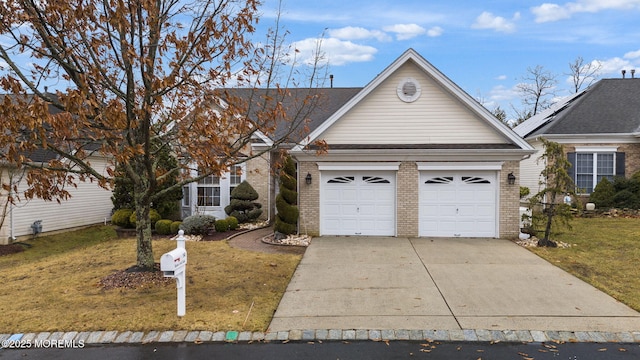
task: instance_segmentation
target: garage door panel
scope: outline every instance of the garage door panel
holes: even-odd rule
[[[395,171],[362,171],[358,172],[340,171],[322,171],[321,176],[320,208],[321,234],[332,235],[380,235],[391,236],[395,235],[395,215],[396,211],[395,200],[396,193],[395,182]],[[336,217],[347,217],[338,221]]]
[[[497,228],[496,222],[497,194],[496,171],[470,171],[422,171],[420,175],[419,204],[419,235],[424,236],[441,236],[492,237],[496,236]]]

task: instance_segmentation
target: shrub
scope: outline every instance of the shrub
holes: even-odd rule
[[[614,203],[614,197],[616,193],[613,185],[607,178],[603,178],[596,186],[594,190],[589,197],[589,202],[595,203],[596,206],[600,209],[606,209],[611,207]]]
[[[522,199],[529,195],[530,195],[530,189],[528,187],[520,186],[520,199]]]
[[[284,165],[280,172],[280,184],[279,193],[276,199],[276,207],[278,211],[275,222],[275,231],[287,235],[297,232],[297,223],[299,216],[299,211],[297,206],[297,186],[295,165],[290,156],[285,159]]]
[[[258,218],[262,212],[260,203],[254,202],[258,197],[257,191],[246,181],[244,181],[236,187],[234,189],[231,193],[231,200],[229,205],[225,207],[226,214],[235,217],[239,223],[243,223],[252,221]]]
[[[131,214],[135,212],[131,209],[126,209],[122,209],[116,210],[112,216],[111,220],[112,224],[126,228],[131,228],[132,226],[131,222],[129,221]]]
[[[153,209],[150,209],[149,213],[150,221],[152,228],[153,228],[156,222],[162,219],[161,215],[159,214],[157,210]],[[137,222],[136,215],[135,211],[130,215],[129,220],[132,226],[135,227]]]
[[[213,226],[214,228],[215,217],[208,215],[201,215],[197,214],[188,217],[183,220],[180,228],[184,230],[185,234],[192,235],[206,235]]]
[[[220,220],[215,221],[215,228],[216,232],[224,232],[228,231],[229,227],[229,225],[228,221],[224,219],[220,219]]]
[[[617,208],[640,209],[640,198],[636,194],[629,190],[625,189],[616,193],[613,198],[613,202]]]
[[[238,219],[232,216],[230,216],[226,218],[226,219],[229,225],[229,229],[232,230],[236,230],[238,227],[238,223],[239,225]]]
[[[171,234],[171,228],[172,220],[162,219],[158,220],[155,224],[155,229],[157,234],[163,235],[167,235]]]
[[[173,221],[171,224],[170,230],[172,234],[176,235],[181,228],[180,227],[182,223],[181,221]]]

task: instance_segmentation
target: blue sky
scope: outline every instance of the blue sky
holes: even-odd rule
[[[482,101],[489,110],[498,105],[509,112],[511,105],[521,107],[520,98],[515,89],[527,72],[527,68],[539,65],[558,75],[557,95],[562,96],[570,95],[569,64],[579,57],[583,57],[585,63],[597,61],[601,64],[600,78],[620,78],[622,69],[628,70],[638,67],[640,78],[640,0],[576,0],[569,2],[559,0],[533,1],[495,0],[490,2],[465,0],[443,1],[415,0],[326,0],[320,1],[282,0],[281,24],[291,33],[287,36],[301,52],[301,56],[309,56],[318,38],[324,33],[323,46],[336,87],[364,86],[408,48],[415,50],[472,96]],[[262,8],[261,26],[273,26],[278,0],[266,0]]]

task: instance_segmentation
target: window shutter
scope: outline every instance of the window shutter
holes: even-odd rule
[[[623,152],[616,152],[615,156],[616,158],[616,174],[614,175],[624,177],[625,175],[625,153]]]
[[[567,159],[571,165],[568,171],[574,183],[576,182],[576,176],[575,178],[576,170],[575,172],[576,160],[576,153],[574,152],[571,152],[567,153]]]

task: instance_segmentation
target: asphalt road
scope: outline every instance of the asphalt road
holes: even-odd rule
[[[138,359],[170,360],[183,359],[266,359],[341,359],[435,359],[478,360],[485,359],[510,360],[514,359],[595,360],[640,359],[640,344],[608,344],[585,343],[546,344],[534,343],[523,344],[517,343],[485,343],[479,342],[469,343],[449,342],[445,343],[435,342],[399,341],[386,342],[358,341],[356,342],[323,342],[255,343],[251,344],[209,343],[202,344],[184,343],[162,343],[139,345],[121,345],[87,346],[81,349],[27,349],[23,350],[7,349],[0,350],[0,359]]]

